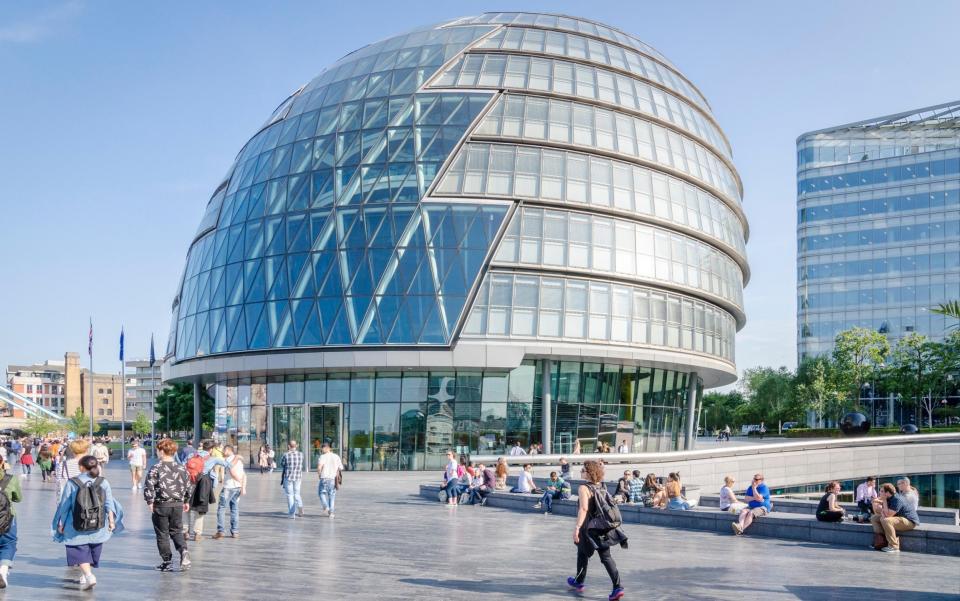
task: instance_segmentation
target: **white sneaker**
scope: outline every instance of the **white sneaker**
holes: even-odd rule
[[[330,512],[328,516],[329,518],[330,519],[334,519],[335,515],[334,513]]]
[[[82,590],[88,590],[93,588],[97,583],[96,577],[92,573],[90,576],[85,578],[83,582],[81,583],[80,588]]]
[[[0,589],[4,589],[7,588],[8,584],[8,577],[6,573],[0,573]]]
[[[86,582],[86,578],[85,575],[81,575],[78,581],[77,582],[78,585],[82,587]]]
[[[882,547],[881,551],[887,553],[898,553],[900,552],[898,548],[894,548],[890,546],[888,546],[883,548]]]

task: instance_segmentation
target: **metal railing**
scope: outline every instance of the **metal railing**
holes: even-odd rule
[[[865,437],[822,440],[803,440],[794,442],[736,446],[698,450],[654,453],[611,453],[522,455],[512,456],[507,452],[500,454],[478,454],[469,456],[471,461],[489,464],[503,457],[508,464],[557,465],[561,457],[565,457],[571,464],[578,464],[588,460],[602,460],[607,464],[646,464],[772,454],[809,450],[900,445],[907,444],[953,443],[960,442],[960,432],[954,433],[923,434]]]
[[[0,401],[9,406],[15,409],[19,409],[31,417],[44,417],[58,421],[65,419],[58,414],[27,398],[0,384]]]

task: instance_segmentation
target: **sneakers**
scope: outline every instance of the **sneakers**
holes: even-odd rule
[[[612,591],[608,598],[609,601],[617,601],[623,598],[625,594],[625,590],[621,587],[615,587]]]
[[[743,531],[740,526],[738,522],[731,522],[731,526],[733,531],[735,535],[742,535]]]
[[[7,588],[8,583],[8,579],[7,574],[1,573],[0,573],[0,589],[4,589]]]
[[[181,571],[188,571],[192,564],[190,557],[189,551],[185,550],[181,553],[180,568]]]
[[[482,498],[480,502],[480,506],[485,506],[487,501],[487,498],[485,497],[483,498]]]
[[[302,507],[300,507],[297,512],[297,516],[300,517],[304,517],[304,511]]]
[[[232,533],[231,534],[231,538],[236,539],[240,538],[240,536],[238,532],[234,532]]]
[[[218,540],[224,538],[224,532],[220,531],[219,531],[211,537],[213,538],[211,539]]]
[[[155,570],[162,572],[173,572],[173,567],[171,561],[164,561],[155,567]]]
[[[533,506],[534,509],[541,509],[542,507],[542,503],[539,503],[539,502],[534,505]]]
[[[569,587],[578,593],[583,593],[585,589],[585,585],[581,583],[578,583],[574,577],[567,577],[567,583]]]
[[[89,590],[93,588],[97,583],[96,577],[92,573],[91,575],[83,577],[80,584],[80,590]]]
[[[881,549],[882,552],[889,553],[898,553],[900,552],[898,548],[895,548],[890,546],[886,546]]]
[[[329,520],[330,519],[334,519],[335,518],[335,514],[332,512],[331,511],[328,515]]]

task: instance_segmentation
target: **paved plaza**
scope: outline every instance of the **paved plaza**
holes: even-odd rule
[[[216,516],[208,516],[204,541],[191,544],[194,566],[188,574],[154,572],[158,560],[152,529],[142,496],[131,491],[124,466],[107,470],[116,495],[125,507],[127,531],[106,544],[95,592],[80,592],[71,581],[77,577],[65,566],[63,547],[50,541],[49,528],[55,493],[53,484],[42,485],[36,476],[24,484],[25,501],[19,505],[20,548],[4,599],[205,600],[324,599],[572,599],[563,582],[574,571],[573,518],[464,506],[452,508],[416,497],[419,484],[432,480],[432,473],[346,473],[335,521],[320,517],[315,475],[307,474],[304,489],[307,517],[287,520],[278,475],[250,474],[249,494],[242,500],[241,539],[211,540]],[[615,551],[629,599],[856,599],[915,601],[960,598],[960,558],[905,553],[893,556],[859,549],[633,525],[626,525],[631,549]],[[585,599],[605,599],[610,587],[601,565],[593,560]]]

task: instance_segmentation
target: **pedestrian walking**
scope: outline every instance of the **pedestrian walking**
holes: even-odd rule
[[[34,459],[32,447],[28,443],[24,447],[20,458],[21,472],[24,477],[28,479],[32,472],[32,468],[35,462]]]
[[[272,473],[275,468],[275,452],[270,445],[262,445],[258,454],[258,465],[260,469],[260,473],[263,474],[266,470]]]
[[[99,462],[101,466],[105,470],[109,461],[109,450],[108,448],[101,439],[97,439],[91,449],[91,453]]]
[[[41,471],[42,482],[46,483],[48,480],[53,478],[53,471],[54,467],[53,456],[48,445],[44,444],[38,453],[37,462],[38,466]]]
[[[217,512],[217,532],[212,538],[221,540],[225,534],[225,513],[228,506],[230,511],[230,529],[232,538],[239,538],[239,501],[241,496],[246,494],[246,476],[242,458],[235,453],[232,445],[226,445],[223,449],[223,455],[227,465],[224,484],[219,496]]]
[[[147,458],[146,451],[140,445],[139,441],[135,440],[131,443],[131,447],[127,454],[127,458],[131,475],[132,483],[132,489],[135,490],[143,487],[143,478],[147,464]]]
[[[291,519],[304,514],[301,493],[303,462],[303,454],[298,450],[296,441],[291,440],[288,444],[288,449],[281,459],[281,467],[282,471],[281,484],[286,494],[288,506],[288,515]]]
[[[343,466],[340,456],[332,452],[330,443],[325,441],[321,447],[321,452],[317,462],[317,472],[320,480],[318,490],[322,509],[329,518],[334,518],[336,493],[341,481]]]
[[[110,484],[101,475],[98,461],[92,456],[84,456],[79,461],[80,475],[69,479],[65,487],[52,522],[55,541],[65,544],[67,565],[71,567],[79,567],[82,573],[79,583],[81,591],[91,589],[98,583],[92,569],[98,568],[103,545],[113,534],[122,531],[122,508],[113,496]]]
[[[202,538],[205,517],[209,512],[211,506],[217,503],[216,491],[219,481],[218,467],[226,467],[226,462],[220,457],[216,457],[211,454],[216,444],[211,440],[204,440],[200,450],[187,460],[185,467],[195,487],[188,516],[188,530],[190,535],[189,539],[198,543]]]
[[[151,468],[146,477],[144,489],[144,497],[150,512],[161,562],[155,569],[162,572],[173,572],[170,544],[171,539],[180,557],[180,571],[190,570],[191,562],[189,552],[183,529],[183,512],[190,509],[189,501],[192,495],[192,484],[184,466],[175,462],[178,443],[168,438],[158,441],[157,448],[160,461]]]
[[[626,537],[619,528],[621,521],[620,514],[603,482],[604,478],[604,466],[600,461],[589,460],[584,462],[581,477],[587,482],[578,488],[578,512],[573,540],[577,548],[577,576],[567,578],[567,584],[578,593],[583,593],[589,559],[596,551],[612,582],[612,591],[608,597],[608,601],[617,601],[625,595],[616,564],[609,549],[616,544],[626,547]]]
[[[0,505],[0,589],[7,587],[9,574],[17,549],[17,525],[14,506],[13,504],[22,501],[22,494],[20,481],[14,474],[10,466],[4,462],[0,462]]]
[[[81,473],[79,462],[82,457],[86,456],[90,446],[89,441],[81,439],[77,439],[70,442],[63,451],[63,455],[57,463],[56,477],[58,488],[58,499],[62,497],[67,482],[72,478],[79,476]]]

